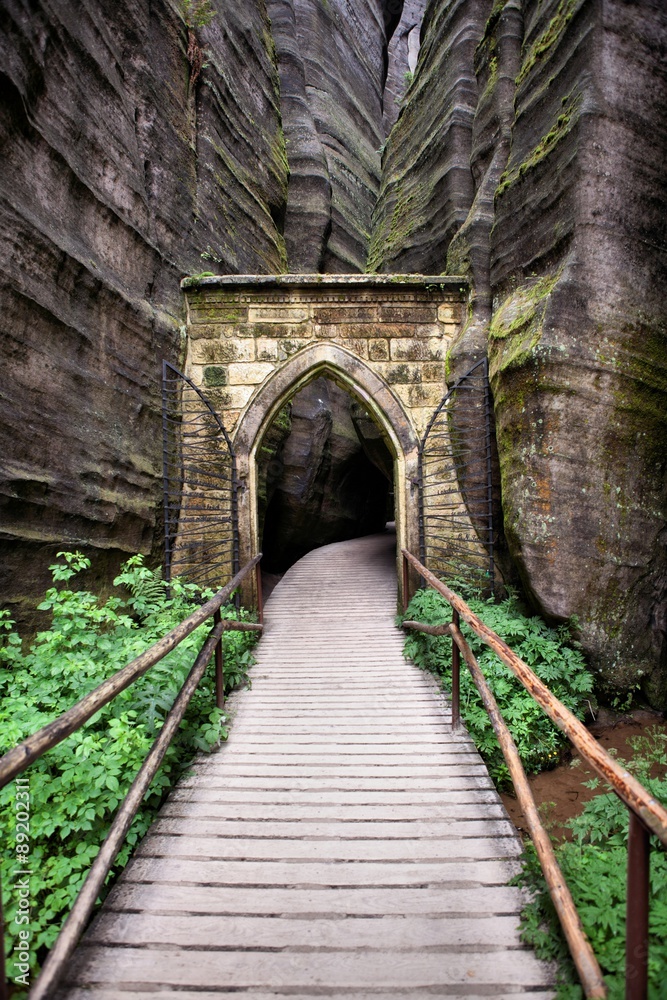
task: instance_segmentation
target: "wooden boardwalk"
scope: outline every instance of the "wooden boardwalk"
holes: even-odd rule
[[[344,1000],[450,997],[552,998],[552,971],[521,946],[517,932],[520,892],[506,883],[516,870],[520,844],[476,750],[465,732],[451,734],[447,708],[430,677],[403,661],[403,634],[393,626],[396,600],[394,537],[382,535],[314,550],[287,573],[269,600],[251,690],[238,696],[230,740],[220,751],[197,762],[194,774],[177,787],[75,954],[61,998],[180,1000],[267,1000],[278,997]]]

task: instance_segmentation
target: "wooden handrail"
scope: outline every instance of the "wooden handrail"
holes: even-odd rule
[[[208,601],[156,643],[100,685],[60,716],[27,738],[0,758],[0,789],[4,786],[43,754],[81,727],[90,717],[138,679],[151,667],[170,652],[223,605],[245,577],[262,558],[259,553],[238,572],[234,578]],[[246,623],[235,622],[232,627],[237,629]]]
[[[260,553],[241,569],[230,582],[201,607],[142,654],[100,685],[59,717],[32,735],[0,758],[0,789],[50,749],[77,730],[96,712],[142,676],[210,617],[214,617],[214,624],[172,706],[159,733],[115,816],[104,842],[89,871],[85,881],[29,995],[30,1000],[47,1000],[53,992],[94,908],[96,900],[133,820],[175,734],[191,699],[213,654],[218,652],[224,631],[262,631],[262,625],[235,620],[220,620],[220,609],[246,576],[262,560]],[[216,702],[220,704],[220,688],[222,684],[222,662],[216,658]],[[0,962],[0,1000],[8,1000],[7,982]],[[4,958],[4,926],[0,903],[0,952]]]
[[[607,753],[569,709],[553,695],[549,689],[520,657],[468,607],[464,600],[437,578],[410,553],[404,549],[403,554],[429,585],[442,595],[474,631],[498,656],[512,671],[526,689],[558,727],[569,739],[581,755],[613,789],[629,808],[633,810],[660,840],[667,846],[667,810],[642,786],[640,782]]]
[[[220,622],[212,629],[171,708],[159,733],[132,784],[86,877],[85,881],[29,995],[31,1000],[47,1000],[52,995],[64,968],[85,928],[105,879],[121,847],[133,820],[175,734],[197,686],[224,631],[224,623]]]
[[[452,607],[452,623],[432,626],[413,621],[403,621],[403,627],[437,636],[449,633],[453,641],[453,673],[460,652],[466,662],[492,724],[505,759],[558,916],[586,995],[591,1000],[608,996],[602,974],[582,927],[571,896],[556,860],[550,840],[541,822],[517,749],[476,659],[458,626],[461,617],[511,670],[533,698],[565,734],[580,754],[611,786],[630,811],[630,835],[628,851],[628,895],[626,928],[626,1000],[646,1000],[648,959],[648,914],[649,830],[667,845],[667,810],[626,770],[615,761],[588,732],[583,725],[496,633],[489,629],[458,595],[434,575],[409,552],[402,549],[404,561],[411,564],[425,581],[445,598]],[[458,684],[452,684],[452,702],[458,702]],[[458,717],[458,704],[452,704],[452,720]]]
[[[583,928],[575,905],[558,863],[548,834],[543,825],[516,746],[495,699],[480,667],[463,635],[456,626],[450,625],[449,630],[468,667],[490,719],[509,769],[515,791],[528,827],[529,834],[536,848],[552,900],[587,997],[593,1000],[601,1000],[608,995],[599,964]]]

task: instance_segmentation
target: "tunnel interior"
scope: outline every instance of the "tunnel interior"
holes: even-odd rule
[[[359,401],[329,378],[319,377],[297,392],[282,408],[267,429],[257,453],[258,519],[263,571],[268,574],[281,574],[312,549],[328,544],[382,531],[388,521],[394,520],[394,458],[385,434]]]

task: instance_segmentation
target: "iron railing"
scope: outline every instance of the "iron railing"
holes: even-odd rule
[[[607,991],[599,965],[583,930],[572,898],[556,860],[549,836],[541,823],[535,802],[515,745],[477,661],[459,628],[461,618],[481,638],[512,671],[533,698],[566,736],[579,754],[612,788],[629,810],[626,930],[626,1000],[646,1000],[648,985],[648,946],[650,834],[654,834],[667,846],[667,810],[591,736],[586,728],[500,637],[484,624],[462,599],[409,552],[403,548],[404,565],[411,564],[424,581],[444,597],[452,608],[452,622],[444,625],[432,626],[405,620],[402,627],[436,635],[450,635],[452,639],[452,728],[458,728],[460,721],[459,690],[460,656],[464,658],[484,704],[510,772],[517,797],[538,855],[545,879],[585,993],[588,998],[606,998]]]
[[[263,625],[235,620],[222,620],[220,609],[248,574],[259,566],[260,554],[244,566],[223,589],[151,647],[104,682],[59,717],[26,739],[0,758],[0,789],[12,781],[32,763],[78,729],[98,711],[142,676],[204,622],[213,617],[213,626],[171,708],[158,735],[135,778],[112,823],[109,831],[54,945],[48,955],[41,972],[30,992],[30,1000],[49,1000],[94,908],[96,900],[133,820],[175,734],[191,699],[211,659],[215,655],[216,707],[224,708],[224,690],[222,636],[225,631],[260,631]],[[0,933],[0,1000],[9,1000],[4,964],[4,934]],[[2,913],[0,906],[0,932],[3,928]]]
[[[488,377],[488,362],[484,357],[454,384],[444,397],[430,420],[419,446],[418,459],[420,561],[433,571],[449,578],[462,578],[492,593],[494,585],[494,515],[493,410]]]
[[[169,582],[173,576],[181,576],[203,587],[218,587],[238,571],[239,553],[238,512],[238,483],[235,454],[231,440],[219,416],[206,396],[191,380],[168,362],[164,360],[162,380],[164,549],[165,579]]]

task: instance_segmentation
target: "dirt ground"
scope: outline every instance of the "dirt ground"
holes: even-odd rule
[[[578,758],[573,754],[568,760],[552,770],[529,776],[529,783],[545,824],[549,831],[552,840],[571,839],[571,832],[563,825],[567,820],[580,813],[584,804],[595,795],[610,789],[601,781],[596,791],[587,788],[582,784],[595,776],[595,772],[581,761],[573,766]],[[602,709],[598,714],[596,722],[589,724],[588,728],[605,749],[615,748],[621,758],[631,759],[634,753],[628,741],[631,737],[644,735],[655,726],[662,732],[667,734],[667,720],[660,714],[645,710],[639,710],[620,716]],[[512,820],[521,834],[527,839],[524,819],[516,799],[511,794],[502,794],[503,802]]]

